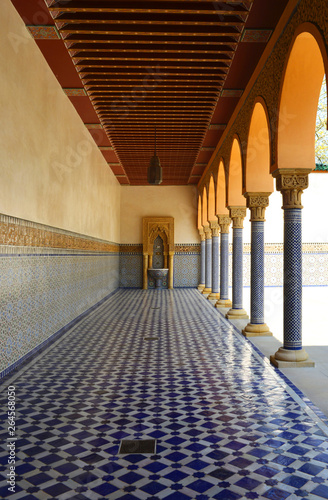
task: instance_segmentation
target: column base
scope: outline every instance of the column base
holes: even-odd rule
[[[210,294],[212,290],[211,288],[207,288],[205,287],[202,292],[202,294]]]
[[[280,347],[278,351],[273,355],[270,356],[270,362],[275,366],[279,368],[300,367],[314,367],[315,363],[307,357],[308,355],[305,349],[297,350],[290,350]]]
[[[232,305],[232,303],[230,299],[221,299],[217,301],[215,305],[216,308],[230,308]]]
[[[244,309],[236,309],[232,308],[227,312],[226,317],[228,319],[249,319],[249,317]]]
[[[270,332],[269,328],[265,323],[261,324],[256,324],[248,323],[244,329],[242,330],[242,334],[246,337],[267,336],[272,336],[272,332]]]
[[[217,293],[213,292],[206,298],[209,300],[219,300],[220,298],[220,293]]]
[[[205,284],[199,284],[197,288],[201,293],[204,289],[205,287]]]

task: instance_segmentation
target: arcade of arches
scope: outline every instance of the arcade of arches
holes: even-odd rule
[[[199,290],[211,299],[216,299],[215,307],[219,308],[230,307],[226,315],[229,319],[241,319],[248,318],[242,302],[243,276],[243,223],[247,207],[250,211],[251,233],[251,301],[250,321],[242,332],[246,336],[261,336],[272,335],[264,317],[264,242],[265,212],[276,182],[276,189],[281,192],[284,223],[284,345],[271,358],[271,362],[278,367],[315,366],[302,346],[302,194],[309,184],[309,176],[315,168],[315,129],[318,101],[322,83],[328,67],[326,44],[320,29],[314,23],[302,22],[293,31],[290,25],[284,38],[290,33],[289,43],[279,47],[268,59],[259,73],[254,76],[254,84],[245,98],[240,104],[233,123],[220,142],[199,185],[198,214],[198,227],[201,239],[201,279]],[[232,303],[228,296],[228,236],[230,224],[232,228]],[[273,85],[270,77],[273,70],[276,77]],[[278,60],[284,46],[285,57]]]

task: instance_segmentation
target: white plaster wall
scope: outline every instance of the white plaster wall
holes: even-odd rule
[[[1,82],[0,103],[1,117],[0,140],[0,213],[41,223],[110,241],[119,242],[120,202],[120,186],[68,98],[64,93],[37,46],[27,31],[23,22],[9,0],[2,0],[0,22],[0,66]]]
[[[193,186],[121,186],[121,243],[125,244],[130,243],[136,244],[142,242],[142,218],[148,216],[169,216],[174,217],[175,231],[175,243],[200,243],[199,234],[197,230],[197,189]]]

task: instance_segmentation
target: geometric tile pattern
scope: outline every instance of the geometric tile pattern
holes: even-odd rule
[[[294,500],[300,498],[319,500],[328,497],[328,428],[273,368],[264,361],[244,338],[194,289],[148,291],[142,290],[119,290],[19,373],[7,380],[1,391],[0,402],[2,408],[6,407],[7,385],[15,385],[17,398],[16,491],[9,496],[5,480],[0,488],[0,498],[23,499],[150,499],[187,500],[285,499]],[[120,440],[156,440],[156,453],[119,454]],[[0,467],[4,480],[8,469],[7,428],[3,425],[0,429],[1,442]],[[150,342],[143,339],[149,336],[159,338]]]
[[[205,288],[210,289],[212,288],[212,238],[210,238],[205,240],[205,252],[206,256],[205,275]]]
[[[119,264],[119,256],[114,254],[89,254],[80,254],[64,253],[47,255],[43,254],[21,255],[17,254],[0,256],[0,373],[31,351],[88,309],[101,300],[118,287],[119,276],[118,272]]]
[[[302,217],[301,209],[285,209],[284,212],[284,302],[284,349],[302,349]]]
[[[212,293],[219,293],[220,290],[219,283],[219,236],[212,236]]]
[[[228,288],[231,277],[231,274],[229,280],[229,269],[233,268],[229,263],[229,234],[220,232],[220,300],[228,300]]]
[[[197,287],[200,283],[200,260],[201,258],[199,254],[174,254],[174,287],[177,288],[193,288]]]
[[[264,324],[264,221],[252,221],[251,224],[251,299],[251,324]]]
[[[243,228],[233,228],[233,256],[232,279],[233,284],[232,291],[232,309],[242,309],[243,305]]]
[[[202,240],[201,243],[201,270],[200,283],[198,284],[204,284],[205,286],[205,281],[206,263],[206,244],[205,240]]]
[[[199,252],[188,253],[174,253],[174,287],[197,287],[200,282],[200,257]],[[124,253],[120,253],[120,287],[125,288],[142,288],[143,284],[143,256],[139,253],[131,252],[130,254]],[[153,289],[155,286],[154,280],[148,279],[148,286]],[[167,289],[167,283],[163,286]]]

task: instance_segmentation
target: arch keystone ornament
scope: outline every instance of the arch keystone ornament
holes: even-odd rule
[[[283,199],[284,219],[284,340],[283,346],[273,355],[269,357],[272,364],[279,368],[288,367],[314,367],[314,362],[309,359],[306,351],[302,346],[302,220],[301,216],[302,212],[301,196],[304,189],[308,187],[308,175],[313,169],[277,169],[272,175],[276,178],[277,190],[281,191]]]
[[[233,241],[232,274],[232,308],[227,312],[226,317],[229,319],[248,319],[249,317],[243,307],[243,221],[246,215],[246,207],[229,207],[230,213],[230,217],[233,222]]]
[[[264,320],[264,232],[265,210],[269,203],[269,197],[271,193],[255,193],[244,193],[246,199],[247,205],[251,213],[251,303],[251,320],[243,330],[243,335],[247,337],[262,336],[273,336]]]

